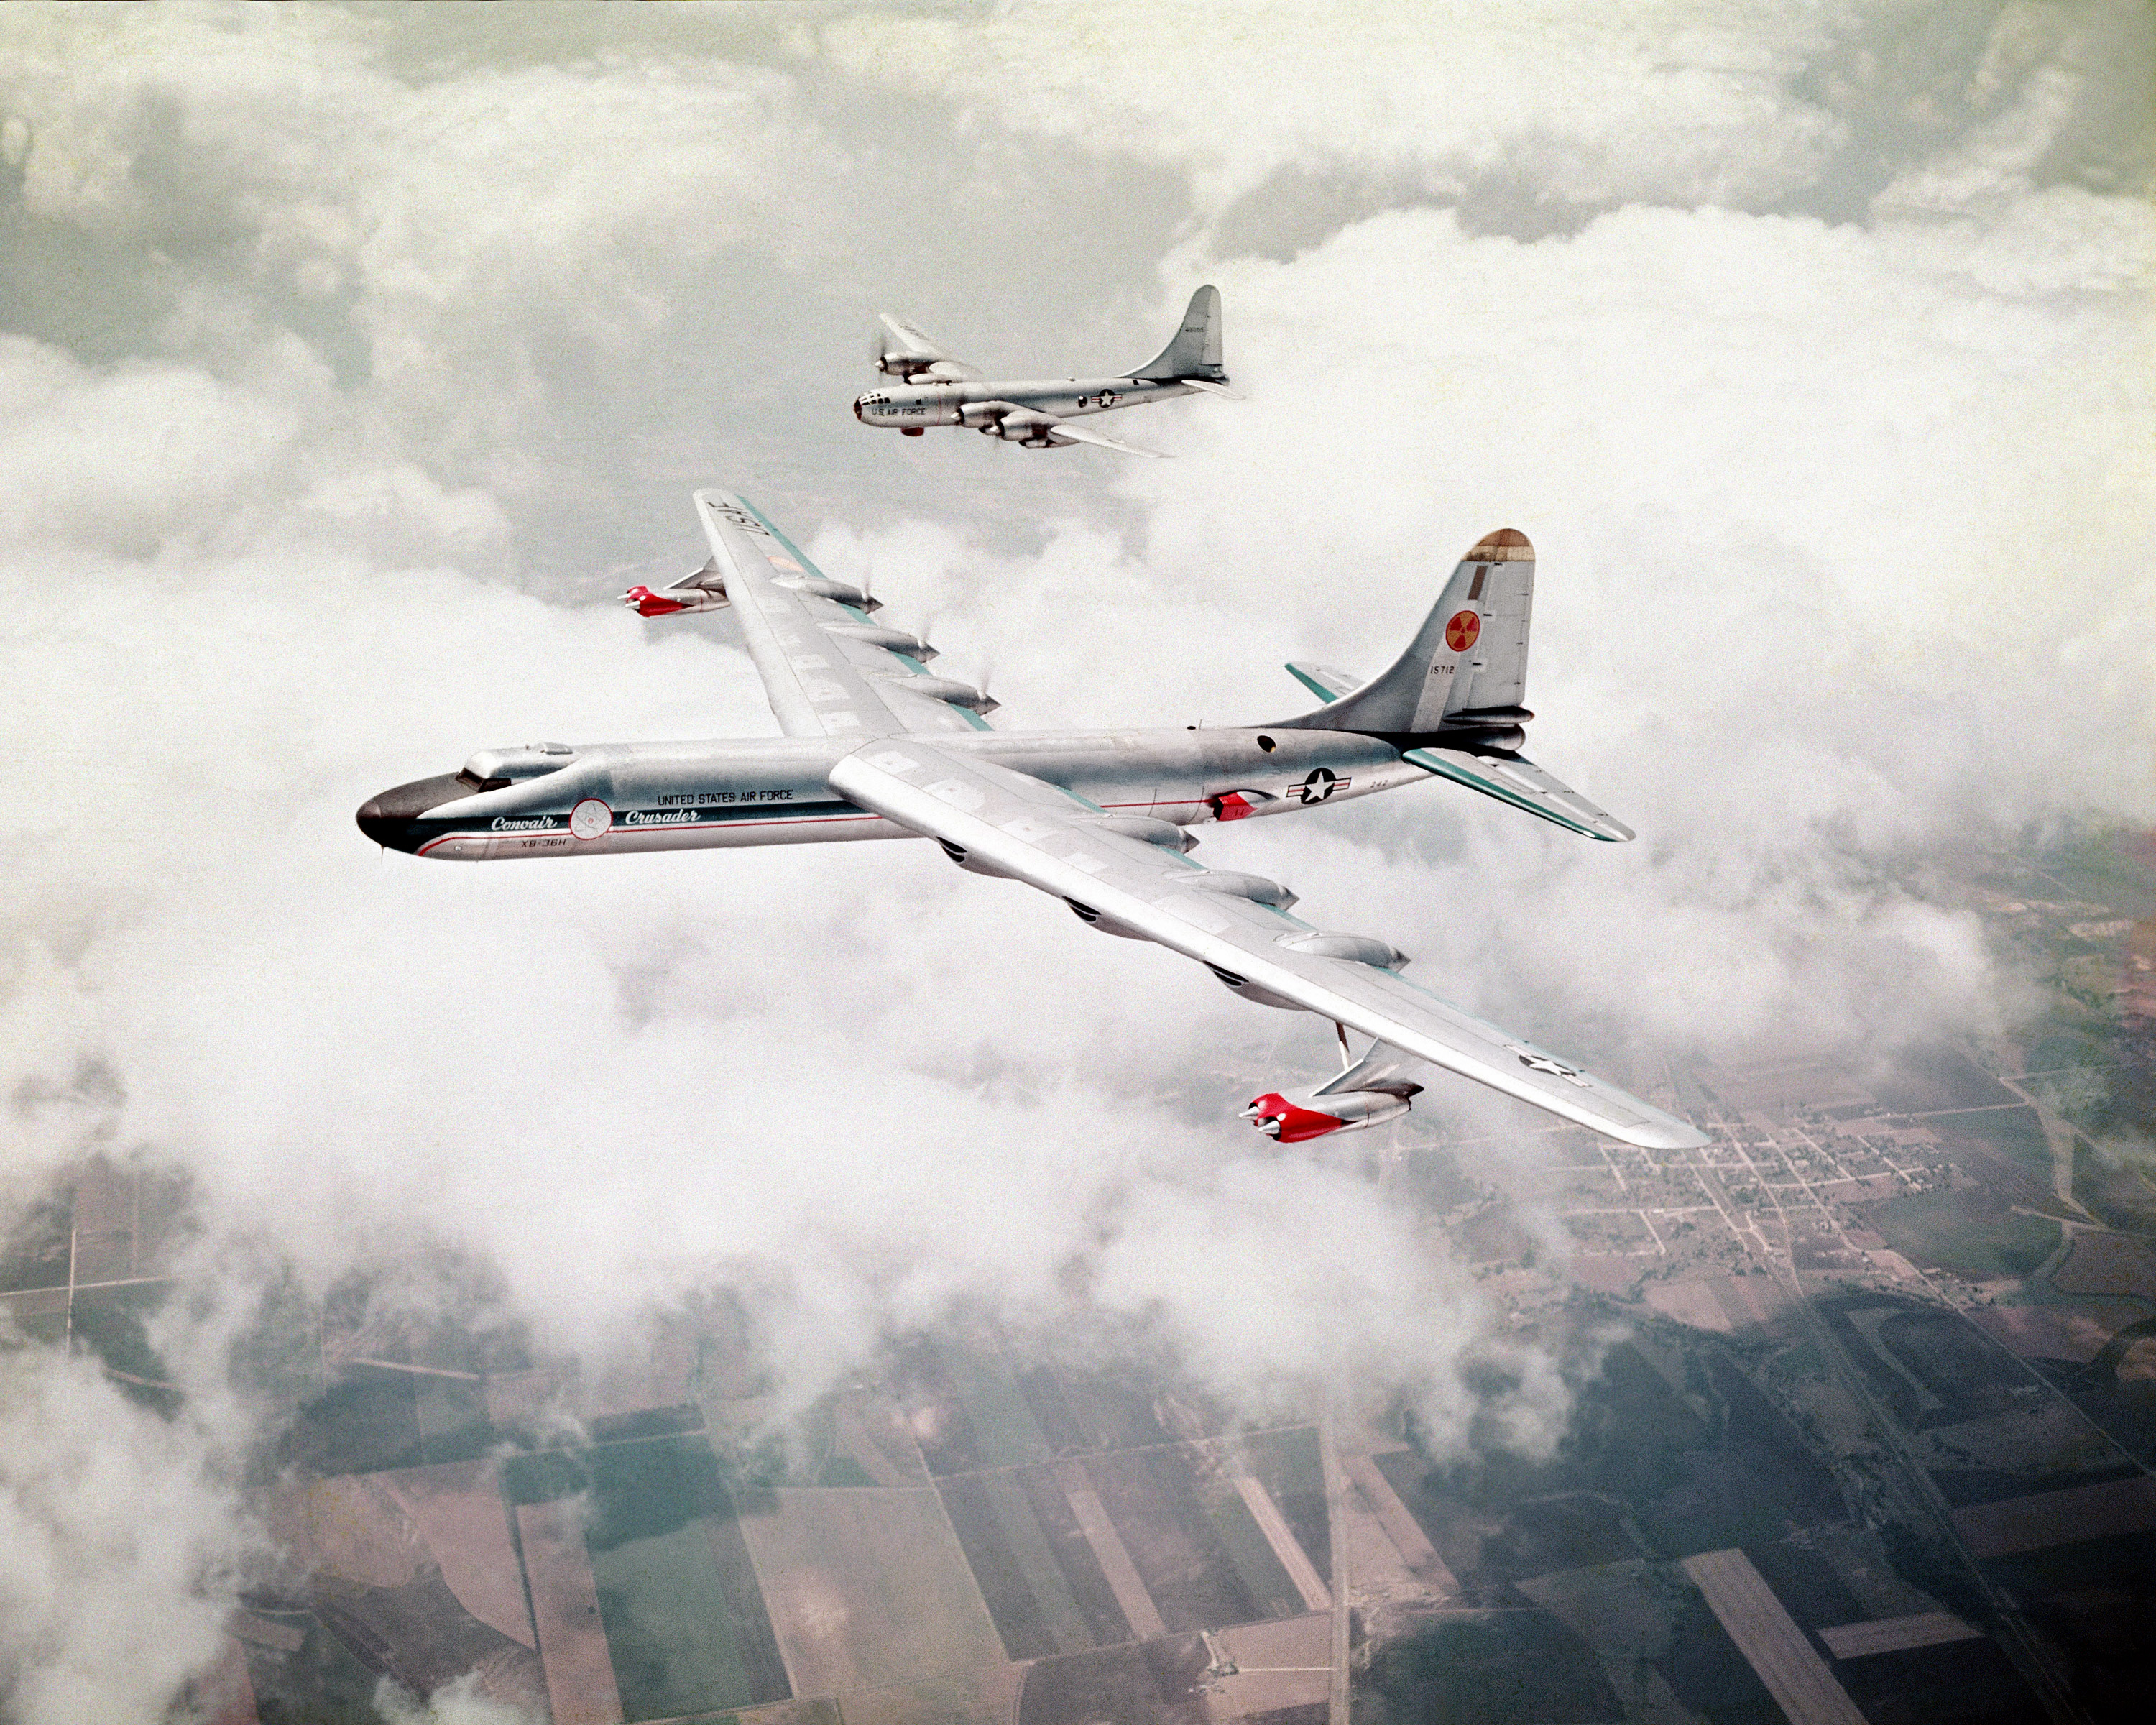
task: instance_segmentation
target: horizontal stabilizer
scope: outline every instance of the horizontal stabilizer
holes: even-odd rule
[[[1531,762],[1518,757],[1502,758],[1440,747],[1416,747],[1405,751],[1404,759],[1430,772],[1586,836],[1612,842],[1629,841],[1636,836],[1633,830]]]
[[[1307,688],[1328,702],[1337,700],[1361,686],[1365,680],[1332,667],[1302,662],[1289,662],[1285,668]]]

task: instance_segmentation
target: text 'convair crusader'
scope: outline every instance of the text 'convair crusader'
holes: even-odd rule
[[[931,838],[963,870],[1023,881],[1057,897],[1096,931],[1154,942],[1204,963],[1224,986],[1254,1002],[1320,1015],[1375,1040],[1326,1085],[1260,1096],[1245,1112],[1266,1134],[1290,1143],[1396,1118],[1421,1087],[1402,1075],[1420,1059],[1635,1146],[1675,1149],[1707,1142],[1690,1125],[1430,993],[1399,973],[1408,959],[1381,939],[1325,931],[1291,914],[1296,895],[1256,875],[1209,870],[1189,859],[1193,825],[1287,813],[1437,778],[1450,780],[1592,839],[1628,840],[1630,831],[1519,754],[1534,562],[1527,540],[1511,530],[1491,535],[1460,562],[1414,641],[1389,669],[1368,683],[1317,665],[1288,668],[1327,704],[1305,715],[1255,727],[1004,735],[985,723],[997,704],[973,687],[929,673],[932,647],[875,620],[875,599],[822,573],[743,498],[705,490],[694,500],[712,556],[680,583],[623,596],[644,616],[732,607],[784,736],[710,743],[567,745],[547,742],[475,754],[460,772],[386,790],[357,811],[367,837],[421,857],[475,861],[870,838]]]
[[[1081,418],[1203,392],[1237,399],[1224,367],[1219,293],[1209,285],[1195,291],[1175,337],[1152,359],[1126,376],[1014,381],[987,381],[978,369],[951,357],[912,324],[884,313],[875,341],[877,369],[903,380],[901,384],[865,393],[854,403],[855,414],[865,424],[918,437],[932,427],[963,427],[1036,449],[1084,443],[1156,458],[1163,453],[1122,442],[1075,421]]]

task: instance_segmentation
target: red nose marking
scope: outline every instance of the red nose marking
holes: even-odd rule
[[[1255,1099],[1250,1106],[1258,1128],[1284,1144],[1308,1141],[1339,1129],[1347,1123],[1337,1117],[1291,1105],[1279,1093],[1269,1093]]]
[[[630,588],[623,597],[624,603],[631,604],[641,616],[649,618],[670,614],[687,608],[685,604],[660,597],[643,585]]]
[[[1229,793],[1210,799],[1216,818],[1222,822],[1241,819],[1253,814],[1253,805],[1239,793]]]
[[[1466,651],[1474,644],[1479,636],[1481,624],[1478,614],[1471,610],[1462,610],[1450,619],[1445,627],[1445,638],[1448,649],[1456,653]]]

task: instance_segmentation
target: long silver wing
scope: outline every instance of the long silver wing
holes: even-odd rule
[[[786,735],[858,734],[871,736],[987,729],[983,716],[998,704],[963,683],[933,676],[925,668],[936,650],[911,636],[875,622],[875,602],[857,589],[825,577],[745,498],[713,490],[694,494],[699,516],[774,715]]]
[[[1686,1148],[1708,1141],[1691,1126],[1430,993],[1394,973],[1405,959],[1381,941],[1322,932],[1263,901],[1267,883],[1209,870],[1169,847],[1181,834],[1168,824],[1109,815],[1081,798],[997,764],[911,740],[870,742],[839,761],[829,775],[833,788],[859,805],[938,841],[968,866],[1009,875],[1062,898],[1082,918],[1107,931],[1149,939],[1207,965],[1224,984],[1267,1004],[1306,1009],[1566,1119],[1644,1148]]]
[[[1055,417],[1047,429],[1051,440],[1081,442],[1119,451],[1155,459],[1169,459],[1165,453],[1111,438],[1091,427]]]
[[[911,382],[928,377],[950,381],[973,379],[983,376],[978,369],[953,358],[911,322],[886,312],[879,316],[884,332],[878,336],[880,359],[901,362],[902,373]]]

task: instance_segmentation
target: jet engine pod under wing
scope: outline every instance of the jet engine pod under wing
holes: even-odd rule
[[[621,602],[646,618],[726,608],[731,603],[724,575],[714,557],[688,576],[655,593],[644,584],[633,587],[620,595]]]
[[[1272,1004],[1299,1006],[1560,1117],[1644,1148],[1692,1147],[1708,1140],[1686,1123],[1440,999],[1365,957],[1395,953],[1373,940],[1363,957],[1359,941],[1320,937],[1321,931],[1266,903],[1229,893],[1192,891],[1176,881],[1177,860],[1162,847],[1114,830],[1105,811],[1072,793],[985,759],[938,749],[921,737],[886,737],[866,742],[834,763],[828,782],[843,797],[911,830],[960,848],[971,859],[1064,900],[1089,922],[1148,939],[1207,965],[1224,983]],[[1202,878],[1202,865],[1181,859],[1181,869]]]
[[[1363,1059],[1353,1064],[1323,1085],[1266,1093],[1253,1099],[1242,1112],[1266,1136],[1285,1144],[1302,1142],[1337,1132],[1368,1128],[1404,1115],[1424,1087],[1401,1076],[1409,1061],[1381,1043],[1373,1045]]]

